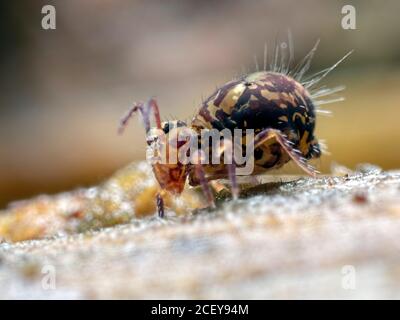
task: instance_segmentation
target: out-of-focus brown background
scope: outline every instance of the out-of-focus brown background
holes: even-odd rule
[[[27,1],[2,2],[0,10],[0,86],[0,207],[11,201],[43,192],[50,193],[74,187],[97,183],[122,166],[133,160],[144,159],[144,134],[140,122],[135,119],[123,138],[116,135],[116,126],[119,118],[134,100],[144,100],[153,95],[157,97],[164,118],[190,118],[205,95],[240,72],[242,64],[253,68],[253,55],[262,56],[264,43],[272,45],[277,37],[285,38],[287,28],[292,29],[296,58],[303,57],[319,37],[321,42],[311,70],[315,72],[332,64],[350,50],[355,49],[353,55],[325,80],[328,85],[346,84],[346,101],[329,106],[334,112],[334,117],[318,118],[318,136],[327,140],[331,154],[319,162],[320,169],[328,173],[332,160],[350,167],[360,162],[371,162],[388,169],[400,167],[400,133],[398,120],[400,113],[400,23],[398,17],[400,2],[396,0],[380,1],[277,1],[113,1],[107,0]],[[346,4],[353,4],[357,11],[357,30],[342,30],[341,25],[341,7]],[[41,7],[52,3],[57,9],[57,30],[41,29]],[[294,166],[289,165],[283,172],[298,172]]]

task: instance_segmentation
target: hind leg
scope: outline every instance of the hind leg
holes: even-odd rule
[[[236,165],[234,159],[233,143],[232,141],[228,139],[224,139],[220,148],[219,153],[220,156],[225,153],[226,153],[228,162],[226,165],[229,179],[231,186],[231,188],[232,196],[234,200],[238,199],[239,195],[239,188],[237,183],[236,172]]]
[[[282,148],[297,165],[304,171],[311,176],[314,177],[319,173],[316,169],[309,164],[302,154],[298,149],[294,148],[293,143],[287,139],[286,135],[279,130],[273,129],[265,129],[256,135],[254,141],[254,149],[273,139],[280,144]]]
[[[201,160],[204,159],[204,154],[201,150],[197,150],[192,156],[191,163],[192,161],[193,168],[189,174],[189,178],[191,186],[197,185],[201,185],[203,192],[210,207],[215,208],[215,200],[210,188],[203,165],[201,164]]]

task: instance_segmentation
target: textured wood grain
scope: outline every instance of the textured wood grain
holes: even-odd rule
[[[161,220],[152,216],[139,219],[131,219],[129,223],[77,234],[54,235],[50,238],[12,243],[7,240],[0,244],[0,298],[233,298],[400,298],[400,172],[383,172],[374,166],[363,166],[357,171],[341,177],[325,177],[318,179],[298,178],[293,181],[268,183],[246,190],[245,197],[235,203],[220,197],[218,209],[212,212],[201,210]],[[56,290],[44,290],[42,268],[46,265],[54,266],[56,274]]]

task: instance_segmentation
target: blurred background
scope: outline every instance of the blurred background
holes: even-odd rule
[[[399,105],[400,97],[400,23],[398,17],[400,6],[399,0],[377,1],[320,1],[314,0],[226,1],[151,1],[103,0],[35,1],[21,0],[16,2],[2,1],[0,5],[0,36],[0,208],[5,207],[8,202],[41,193],[53,193],[79,186],[96,184],[130,161],[145,159],[144,132],[139,120],[134,120],[122,138],[116,135],[117,122],[132,102],[156,96],[164,119],[188,119],[194,114],[202,98],[213,92],[216,85],[222,84],[239,73],[243,65],[254,70],[253,55],[262,56],[265,41],[272,47],[276,38],[286,39],[287,28],[292,30],[297,61],[308,52],[317,39],[322,39],[310,72],[317,71],[333,64],[351,49],[356,51],[326,79],[324,85],[346,85],[346,101],[327,106],[333,111],[333,117],[318,117],[316,134],[327,141],[331,156],[325,156],[316,164],[325,172],[329,172],[332,160],[351,168],[361,162],[370,162],[387,169],[399,168],[400,155]],[[356,9],[356,30],[345,30],[341,28],[342,6],[351,3]],[[57,30],[43,30],[41,8],[47,4],[55,5]],[[300,173],[296,167],[289,164],[281,173]]]

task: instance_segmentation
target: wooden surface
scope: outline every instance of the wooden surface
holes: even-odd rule
[[[169,211],[170,217],[164,220],[151,216],[139,219],[131,217],[130,222],[96,230],[87,229],[84,233],[68,232],[54,233],[44,239],[14,242],[4,239],[0,246],[0,298],[198,298],[203,299],[326,298],[400,298],[400,172],[383,172],[374,166],[362,166],[358,171],[339,177],[324,177],[319,179],[299,178],[291,182],[274,182],[247,189],[244,197],[235,203],[220,197],[218,209],[214,211],[200,210],[175,216]],[[46,286],[48,271],[54,272],[55,290]],[[10,209],[2,215],[10,214]]]

